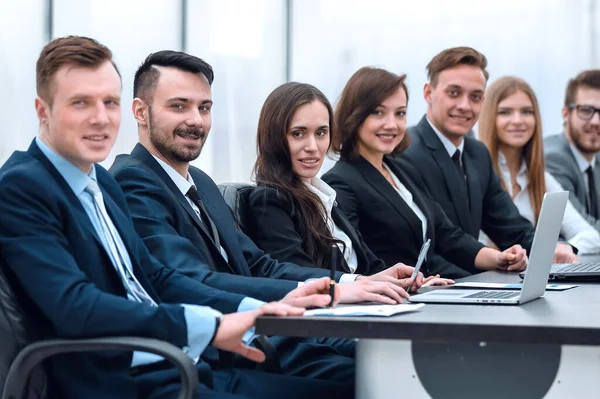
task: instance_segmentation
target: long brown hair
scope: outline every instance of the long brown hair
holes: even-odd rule
[[[479,120],[479,138],[486,146],[490,152],[495,172],[499,176],[503,188],[507,190],[506,184],[499,170],[498,160],[499,144],[498,134],[496,125],[497,111],[499,103],[508,97],[518,92],[524,92],[531,100],[535,119],[535,126],[533,135],[523,148],[523,154],[527,167],[530,201],[533,209],[535,220],[538,218],[546,189],[545,178],[545,164],[544,160],[542,126],[539,104],[536,96],[529,84],[518,77],[507,76],[497,79],[486,91],[485,96]]]
[[[384,69],[372,67],[363,67],[353,74],[344,88],[335,111],[335,120],[337,131],[336,136],[332,137],[332,144],[333,152],[340,154],[343,159],[353,160],[359,157],[358,139],[360,127],[369,115],[399,88],[403,88],[408,98],[408,92],[405,82],[406,75],[399,76]],[[403,139],[390,155],[397,155],[403,152],[408,146],[411,138],[405,133]]]
[[[322,92],[312,85],[295,82],[288,82],[275,89],[267,98],[261,110],[258,124],[257,137],[257,158],[254,168],[254,173],[257,184],[277,188],[278,198],[291,204],[293,214],[298,213],[306,228],[301,233],[303,240],[303,247],[314,263],[322,267],[328,267],[331,256],[331,245],[339,241],[332,237],[324,217],[325,209],[320,199],[312,192],[306,186],[298,176],[293,172],[287,137],[287,133],[294,115],[299,107],[317,101],[321,102],[327,109],[329,113],[330,139],[330,146],[335,134],[335,129],[333,125],[333,111],[330,103]]]

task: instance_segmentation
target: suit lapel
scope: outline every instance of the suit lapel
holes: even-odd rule
[[[413,200],[427,219],[427,237],[431,237],[432,233],[435,229],[433,217],[430,211],[430,207],[427,201],[417,183],[402,170],[401,165],[397,165],[396,162],[390,162],[389,165],[399,179],[411,193],[413,197]],[[421,234],[419,237],[419,242],[423,242],[422,227],[420,228]],[[422,225],[421,221],[419,218],[418,222],[420,227]]]
[[[132,152],[131,155],[139,159],[151,169],[163,182],[174,196],[179,204],[184,210],[199,230],[205,239],[214,246],[214,242],[207,229],[189,203],[187,199],[181,192],[177,186],[161,166],[153,157],[142,145],[138,143]]]
[[[570,160],[570,164],[573,166],[574,171],[573,175],[577,176],[578,184],[585,200],[583,204],[587,209],[590,200],[589,199],[588,185],[587,185],[584,177],[585,173],[580,170],[578,162],[574,154],[570,144],[566,136],[566,133],[563,132],[560,136],[560,141],[563,148],[563,151]],[[600,175],[599,170],[598,161],[597,159],[593,172],[596,182],[600,181],[596,177]],[[600,190],[600,185],[597,185],[596,188],[597,194],[596,198],[600,198],[600,194],[598,190]],[[597,212],[600,210],[599,205],[595,204]]]
[[[98,247],[105,253],[107,261],[111,259],[104,245],[100,239],[96,230],[83,206],[80,201],[64,178],[45,155],[41,151],[34,141],[28,151],[34,157],[39,160],[52,176],[66,196],[71,206],[70,210],[83,228],[93,239]],[[108,273],[113,273],[117,277],[115,281],[119,286],[123,293],[126,293],[125,288],[117,271],[114,267],[108,268]]]
[[[189,173],[190,173],[196,184],[198,184],[198,193],[201,200],[204,204],[207,212],[215,225],[219,234],[221,245],[225,250],[229,258],[229,262],[227,262],[234,274],[248,275],[248,273],[246,268],[235,266],[238,270],[237,272],[233,271],[233,266],[238,264],[235,254],[239,251],[237,247],[230,247],[231,243],[237,243],[238,241],[236,234],[237,230],[230,228],[235,224],[229,224],[226,219],[219,216],[220,214],[219,208],[215,201],[222,203],[222,197],[219,193],[216,199],[212,196],[208,195],[206,190],[202,188],[204,179],[204,177],[195,173],[194,168],[190,167]]]
[[[189,203],[187,199],[181,192],[177,186],[161,166],[154,158],[147,149],[138,143],[134,148],[131,155],[143,162],[147,166],[161,179],[175,197],[178,203],[184,210],[198,229],[203,238],[206,245],[209,246],[221,256],[220,248],[217,248],[213,239],[207,229],[209,227],[204,225]],[[208,205],[204,200],[202,190],[198,190],[201,199],[208,209]],[[223,259],[223,261],[231,272],[236,274],[229,263]],[[207,210],[212,219],[211,212]],[[221,240],[223,245],[225,243]],[[218,225],[215,220],[215,224]]]
[[[104,247],[91,221],[79,199],[75,194],[67,182],[50,161],[42,152],[34,141],[31,145],[28,151],[34,157],[39,160],[52,176],[68,199],[71,205],[71,210],[75,215],[76,217],[87,231],[104,250]]]
[[[467,231],[471,231],[471,223],[469,206],[466,200],[469,196],[464,183],[454,163],[440,140],[429,124],[425,116],[424,116],[417,126],[424,143],[432,153],[434,159],[443,177],[447,190],[450,195],[452,203],[463,230]],[[467,172],[467,181],[471,184],[468,176],[474,177]],[[465,170],[467,170],[467,164],[465,164]],[[465,157],[463,155],[463,162]]]
[[[352,162],[369,184],[384,197],[408,224],[419,242],[423,241],[422,229],[420,220],[406,203],[395,189],[375,167],[363,158],[361,157]],[[391,167],[395,175],[401,169]],[[397,175],[398,179],[402,178]],[[388,166],[391,164],[386,162]]]

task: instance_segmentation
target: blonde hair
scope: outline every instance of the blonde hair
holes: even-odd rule
[[[546,191],[545,176],[545,164],[544,160],[542,126],[539,104],[536,96],[529,84],[518,77],[506,76],[498,79],[490,85],[486,92],[479,120],[479,138],[485,144],[489,151],[492,159],[494,170],[499,177],[503,188],[507,190],[506,184],[499,170],[498,160],[499,142],[496,124],[497,112],[499,103],[508,97],[518,92],[523,92],[531,99],[535,121],[535,126],[533,136],[525,145],[523,149],[523,156],[526,162],[527,168],[530,201],[533,209],[535,220],[538,218],[543,198]]]

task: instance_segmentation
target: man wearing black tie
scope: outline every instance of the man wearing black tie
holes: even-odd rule
[[[544,141],[545,149],[546,165],[549,172],[557,179],[564,189],[570,191],[570,200],[575,207],[590,224],[600,231],[600,168],[595,154],[600,150],[600,69],[583,71],[568,82],[562,114],[564,122],[564,133],[549,137]]]
[[[132,110],[138,124],[139,142],[130,154],[118,156],[110,171],[123,190],[137,231],[152,254],[166,265],[207,285],[266,301],[279,300],[307,280],[328,276],[329,270],[318,268],[308,268],[287,262],[279,262],[258,248],[253,241],[239,230],[230,210],[213,180],[201,170],[190,165],[200,154],[211,127],[212,92],[211,87],[214,76],[211,66],[197,57],[174,51],[160,51],[149,56],[136,72],[134,83],[134,99]],[[345,382],[352,381],[354,374],[354,341],[331,339],[282,339],[275,337],[274,341],[284,370],[288,374]],[[340,300],[345,303],[361,301],[365,292],[372,289],[382,290],[393,283],[375,281],[369,276],[354,283],[340,284]],[[344,274],[337,272],[335,276],[338,283]]]
[[[468,46],[446,49],[435,56],[427,66],[429,82],[424,85],[424,96],[428,106],[426,114],[417,125],[408,130],[413,142],[402,155],[417,166],[426,187],[452,222],[477,239],[480,231],[484,232],[503,250],[518,243],[529,252],[531,248],[534,232],[532,224],[521,216],[508,194],[502,188],[499,179],[494,171],[489,152],[483,144],[468,135],[479,117],[488,76],[486,56]],[[463,277],[470,274],[459,266],[440,260],[434,264],[441,266],[439,270],[429,271],[450,278]],[[577,260],[571,246],[558,242],[554,261],[558,263],[569,263]]]

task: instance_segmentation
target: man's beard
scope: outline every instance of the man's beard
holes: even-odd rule
[[[600,139],[595,143],[597,144],[587,145],[581,138],[586,134],[580,129],[575,128],[572,123],[570,119],[567,120],[569,134],[572,140],[574,146],[582,153],[588,155],[593,155],[600,151]]]
[[[177,128],[170,135],[165,131],[160,131],[159,129],[155,129],[156,125],[153,121],[150,114],[149,133],[149,138],[152,144],[165,158],[179,162],[189,162],[198,158],[203,147],[206,134],[200,128]],[[173,142],[176,135],[184,135],[199,139],[201,144],[197,147],[190,147],[184,146],[176,147]],[[169,144],[170,137],[172,139]]]

